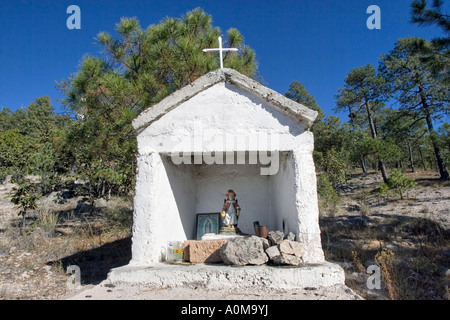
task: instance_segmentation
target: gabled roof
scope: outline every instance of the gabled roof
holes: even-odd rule
[[[199,93],[221,82],[230,83],[255,95],[263,99],[271,104],[281,112],[296,119],[309,129],[317,116],[317,112],[292,100],[277,92],[262,85],[256,81],[232,69],[225,68],[210,72],[199,78],[190,84],[173,93],[158,103],[145,110],[134,120],[132,124],[134,128],[138,133],[142,132],[145,128],[172,110]]]

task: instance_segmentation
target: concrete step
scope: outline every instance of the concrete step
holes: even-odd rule
[[[150,287],[200,287],[212,289],[237,288],[255,288],[294,289],[310,287],[325,287],[337,285],[344,285],[345,279],[344,271],[339,265],[328,262],[317,265],[305,265],[296,267],[286,266],[272,266],[268,265],[258,266],[248,266],[238,267],[219,264],[157,264],[150,266],[137,266],[129,265],[112,269],[109,274],[107,281],[112,284],[128,283],[133,284],[141,284]]]

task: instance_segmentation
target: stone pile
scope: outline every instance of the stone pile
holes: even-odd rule
[[[289,265],[298,266],[303,262],[302,258],[305,253],[303,245],[295,240],[295,235],[291,232],[285,237],[283,232],[279,231],[270,231],[268,236],[268,240],[270,245],[265,251],[271,262],[276,265]]]
[[[234,238],[227,240],[211,240],[201,241],[189,240],[185,241],[184,250],[184,260],[194,263],[217,263],[222,262],[227,265],[235,265],[239,266],[250,265],[262,265],[268,263],[275,265],[286,265],[297,266],[303,263],[302,257],[305,253],[303,245],[295,240],[295,234],[289,233],[286,237],[282,231],[270,231],[267,238],[263,238],[255,236]]]

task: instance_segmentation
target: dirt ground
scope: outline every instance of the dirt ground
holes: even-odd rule
[[[349,179],[347,184],[340,187],[343,201],[342,205],[339,211],[339,215],[352,215],[356,213],[375,215],[395,215],[406,216],[414,218],[425,218],[437,222],[447,229],[450,227],[450,182],[445,182],[439,181],[439,174],[434,172],[426,172],[420,171],[416,173],[407,173],[406,175],[415,179],[418,185],[407,192],[402,200],[396,195],[390,196],[388,200],[379,199],[374,191],[382,181],[381,175],[377,173],[372,173],[366,176],[358,174]],[[366,204],[369,208],[368,212],[361,212],[361,204]]]
[[[203,288],[149,288],[144,286],[119,284],[117,285],[112,285],[105,282],[95,286],[89,286],[78,290],[67,295],[67,300],[361,300],[362,298],[344,285],[339,285],[325,288],[321,287],[314,287],[303,289],[269,289],[247,290],[241,289],[237,291],[217,290],[211,290]]]
[[[140,286],[109,285],[105,280],[110,269],[127,264],[131,257],[131,235],[129,230],[111,228],[106,221],[104,212],[123,207],[123,213],[130,214],[130,205],[120,200],[109,201],[107,205],[94,205],[79,197],[58,197],[54,194],[41,199],[38,211],[29,217],[27,235],[23,236],[19,234],[20,227],[17,212],[7,196],[13,184],[0,185],[0,299],[185,299],[247,299],[251,300],[348,299],[448,299],[450,282],[450,251],[449,240],[450,212],[450,183],[439,181],[434,172],[422,172],[412,175],[419,184],[401,201],[397,195],[382,200],[375,191],[381,180],[378,174],[354,175],[339,191],[342,201],[334,210],[326,209],[321,210],[320,221],[322,236],[322,245],[327,260],[340,264],[346,272],[346,285],[329,288],[308,288],[295,290],[249,291],[239,292],[213,291],[200,288],[164,288],[152,289]],[[58,213],[59,218],[55,234],[48,236],[35,222],[35,216],[48,211]],[[367,268],[371,265],[380,265],[383,273],[381,290],[367,290]],[[64,272],[70,264],[81,268],[81,288],[67,284],[69,275]],[[391,255],[379,255],[390,251]]]
[[[346,284],[365,299],[450,299],[450,182],[440,181],[437,173],[430,172],[406,173],[417,181],[417,185],[406,193],[403,200],[397,195],[391,195],[387,199],[380,197],[376,190],[382,181],[380,173],[372,173],[366,176],[355,175],[339,188],[342,201],[336,210],[325,209],[321,211],[320,224],[322,235],[322,245],[327,260],[339,263],[346,272]],[[372,265],[381,266],[382,280],[382,288],[378,290],[368,290],[366,284],[367,276],[367,268]]]

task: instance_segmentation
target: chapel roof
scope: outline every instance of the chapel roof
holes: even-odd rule
[[[134,128],[138,133],[142,132],[145,128],[172,110],[201,92],[221,82],[229,83],[247,91],[263,99],[271,104],[279,111],[297,120],[310,128],[317,116],[317,112],[305,106],[294,101],[275,91],[264,86],[258,82],[240,73],[233,69],[223,68],[208,73],[182,88],[171,94],[158,103],[143,111],[139,116],[135,118],[132,124]]]

